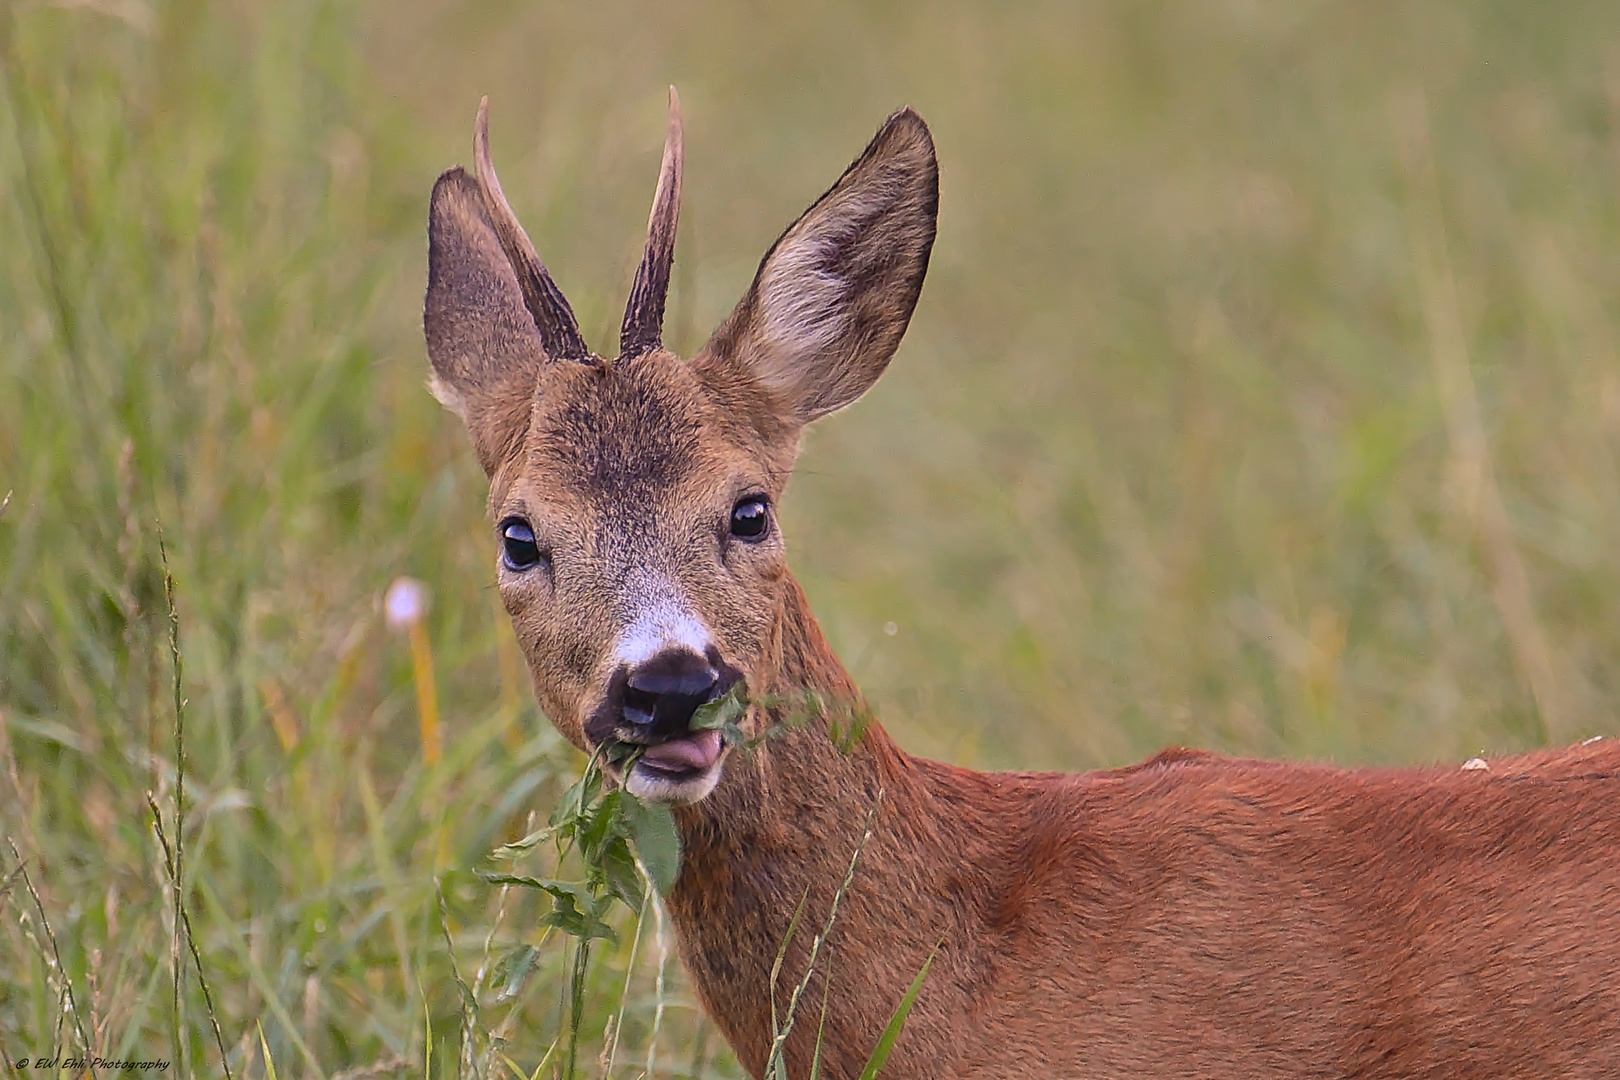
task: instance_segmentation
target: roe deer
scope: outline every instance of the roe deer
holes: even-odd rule
[[[824,1066],[829,1077],[854,1077],[924,958],[944,942],[885,1072],[890,1077],[1620,1077],[1620,741],[1603,742],[1458,768],[1356,769],[1245,761],[1174,749],[1132,768],[1088,774],[980,773],[908,756],[875,724],[841,748],[823,717],[747,755],[690,726],[695,711],[743,679],[751,694],[803,694],[859,708],[858,691],[823,638],[787,565],[776,513],[805,425],[858,399],[883,372],[913,314],[935,236],[938,173],[929,129],[910,109],[893,114],[853,165],[770,247],[742,301],[689,363],[660,343],[682,177],[681,123],[675,95],[645,250],[625,315],[618,359],[598,358],[506,202],[487,153],[486,100],[475,121],[474,172],[446,171],[432,191],[425,330],[436,395],[462,418],[488,477],[499,587],[546,716],[581,750],[613,738],[649,748],[620,781],[641,798],[672,803],[685,854],[668,906],[696,995],[751,1074],[762,1074],[772,1035],[767,975],[802,896],[812,925],[825,916],[880,789],[875,828],[828,944],[834,960]],[[791,1075],[806,1077],[817,1025],[800,1022],[785,1048]],[[784,986],[805,969],[808,933],[787,954]],[[770,708],[752,708],[744,730],[773,722]]]

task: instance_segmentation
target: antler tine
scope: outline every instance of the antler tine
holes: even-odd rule
[[[580,333],[576,317],[563,294],[552,279],[507,202],[489,155],[487,123],[488,99],[486,95],[481,100],[476,119],[474,154],[477,177],[484,201],[500,243],[517,276],[526,306],[533,318],[548,356],[554,360],[588,361],[591,354]]]
[[[683,147],[683,130],[678,94],[672,85],[669,90],[669,114],[667,134],[658,183],[650,215],[643,259],[637,271],[625,312],[621,335],[621,358],[629,359],[661,347],[663,321],[673,259],[681,190]]]

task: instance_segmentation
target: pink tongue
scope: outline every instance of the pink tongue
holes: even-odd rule
[[[693,735],[654,746],[645,751],[642,760],[657,767],[672,770],[700,770],[708,768],[718,759],[721,749],[721,736],[718,730],[704,730]]]

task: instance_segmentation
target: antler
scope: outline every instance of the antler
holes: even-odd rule
[[[621,359],[630,359],[661,347],[663,321],[673,259],[681,188],[682,158],[682,123],[678,94],[672,85],[669,91],[669,115],[667,136],[658,183],[649,220],[644,256],[636,274],[625,312],[621,334]]]
[[[505,198],[489,155],[487,124],[488,96],[481,99],[476,119],[474,152],[477,177],[486,207],[501,245],[516,274],[526,306],[533,318],[548,356],[554,360],[589,361],[591,354],[580,333],[577,320],[566,299],[549,274]]]

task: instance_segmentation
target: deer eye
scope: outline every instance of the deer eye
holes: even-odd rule
[[[509,518],[501,524],[501,533],[503,548],[503,561],[508,568],[515,571],[524,571],[532,569],[540,563],[543,557],[529,523],[517,518]]]
[[[731,510],[730,531],[733,536],[748,541],[757,541],[764,537],[769,527],[769,509],[765,499],[756,495],[740,499]]]

